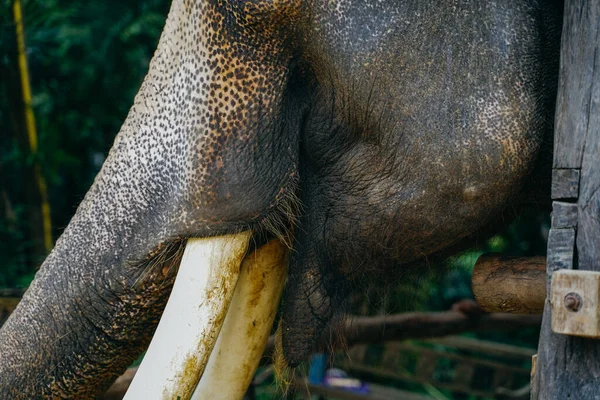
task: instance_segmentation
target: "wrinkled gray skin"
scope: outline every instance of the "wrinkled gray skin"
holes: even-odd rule
[[[289,365],[302,361],[352,286],[396,273],[430,255],[455,246],[518,204],[520,192],[551,132],[552,104],[555,92],[561,5],[534,0],[462,1],[263,0],[175,1],[147,77],[98,177],[17,309],[0,332],[0,398],[89,398],[105,389],[148,344],[170,290],[185,239],[253,229],[261,235],[287,233],[295,220],[290,276],[283,302],[283,350]]]

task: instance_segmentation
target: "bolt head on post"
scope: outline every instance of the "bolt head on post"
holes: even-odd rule
[[[564,299],[564,303],[566,308],[570,311],[575,312],[579,311],[581,308],[582,302],[582,298],[577,293],[571,292],[566,295]]]

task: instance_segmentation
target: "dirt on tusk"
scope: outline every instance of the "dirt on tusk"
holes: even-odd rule
[[[144,400],[155,399],[184,400],[189,399],[198,383],[220,331],[232,298],[239,274],[243,258],[246,253],[251,233],[244,232],[234,235],[188,240],[175,283],[157,329],[142,363],[126,395],[124,400]]]
[[[191,400],[219,399],[224,400],[241,400],[246,392],[265,348],[273,323],[286,277],[286,269],[287,249],[277,240],[272,240],[248,256],[243,262],[239,280],[224,323],[203,375]]]

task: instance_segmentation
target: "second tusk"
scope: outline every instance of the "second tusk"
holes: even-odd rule
[[[264,351],[274,320],[286,277],[286,267],[287,249],[277,240],[272,240],[255,251],[244,259],[239,280],[226,318],[201,380],[193,395],[192,400],[218,399],[223,400],[241,400],[244,396]]]

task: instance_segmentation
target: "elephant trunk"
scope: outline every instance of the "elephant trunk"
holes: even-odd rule
[[[161,185],[147,168],[144,158],[129,156],[136,145],[130,138],[133,133],[126,122],[120,134],[128,134],[117,139],[101,171],[53,250],[44,262],[22,300],[0,331],[0,399],[54,398],[89,398],[104,388],[134,360],[148,344],[169,295],[183,249],[182,239],[173,233],[176,198],[169,194],[175,186]],[[134,107],[127,121],[139,117]]]
[[[88,398],[102,390],[131,364],[148,344],[168,297],[181,255],[181,243],[174,242],[164,246],[159,255],[135,265],[141,273],[133,274],[124,271],[134,265],[116,268],[115,260],[124,257],[119,254],[93,254],[88,252],[97,236],[88,237],[71,228],[62,238],[42,266],[18,307],[0,331],[0,397],[8,399],[52,398]],[[98,258],[104,258],[107,263],[89,265]]]

